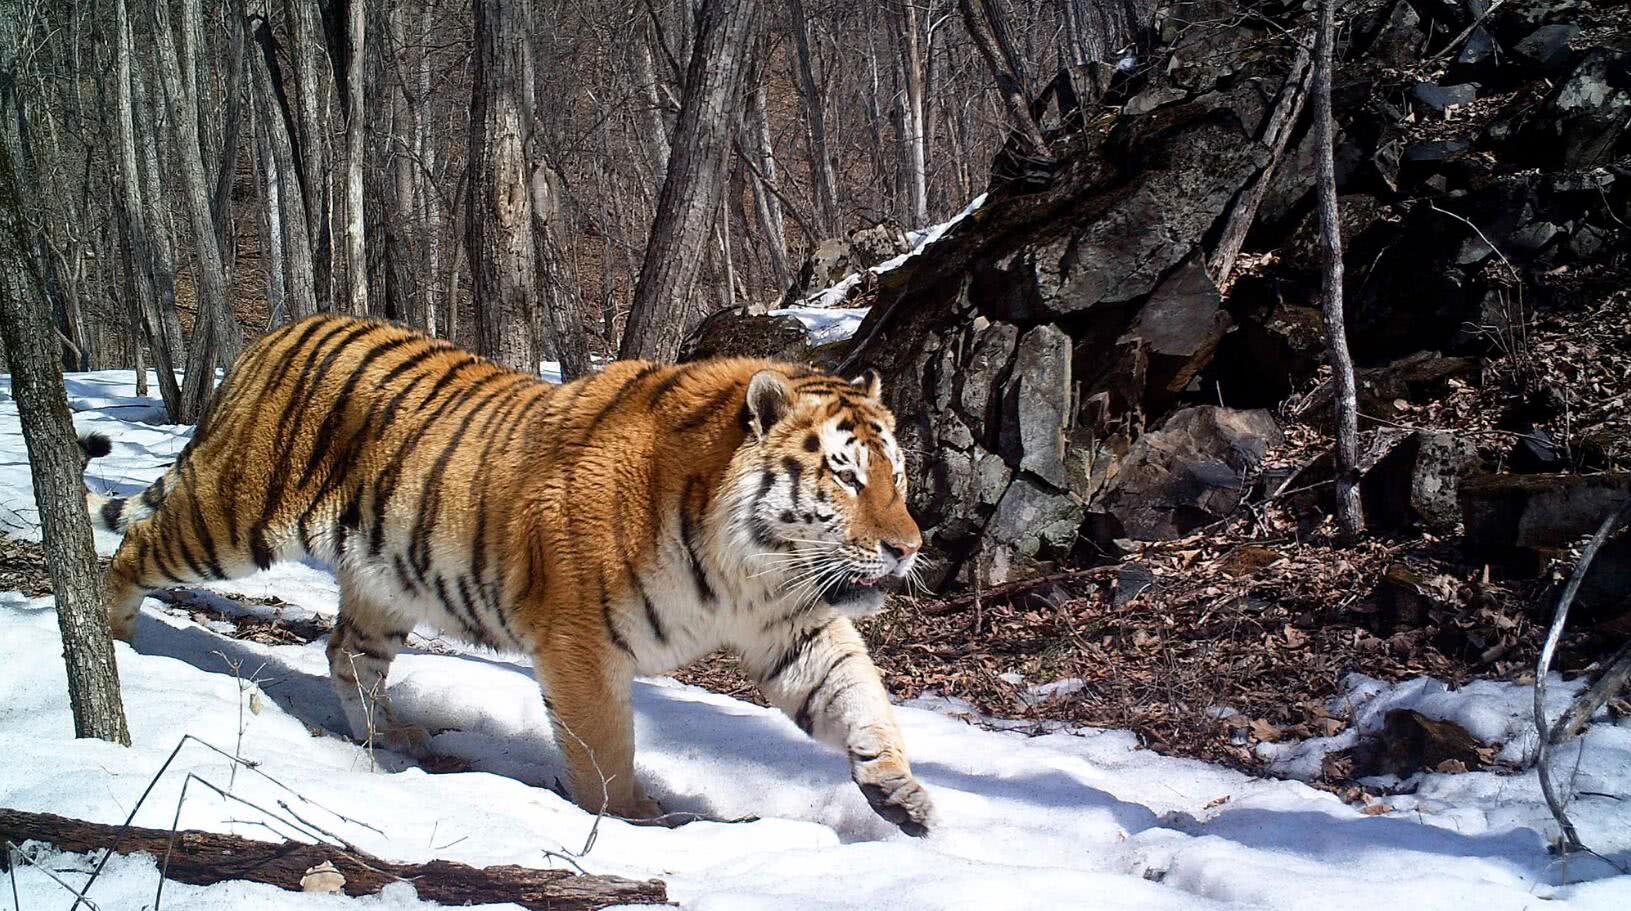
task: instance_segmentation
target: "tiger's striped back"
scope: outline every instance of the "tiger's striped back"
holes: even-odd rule
[[[341,610],[329,646],[331,673],[355,736],[373,735],[375,703],[389,719],[386,735],[407,750],[425,749],[429,735],[393,718],[382,693],[389,663],[415,626],[423,623],[478,644],[533,654],[579,802],[598,800],[602,785],[587,776],[615,773],[607,795],[617,813],[650,810],[634,779],[627,688],[634,673],[664,672],[718,647],[732,648],[806,731],[852,748],[845,708],[864,690],[867,728],[887,743],[867,753],[897,780],[904,761],[882,689],[847,616],[879,607],[878,580],[910,573],[921,538],[905,507],[904,467],[873,377],[855,383],[764,360],[733,359],[674,366],[620,361],[595,374],[558,387],[396,325],[322,315],[280,328],[243,353],[175,466],[148,490],[130,500],[89,498],[94,516],[126,535],[105,583],[115,631],[129,639],[142,594],[156,587],[240,576],[282,560],[314,557],[331,563],[341,586]]]

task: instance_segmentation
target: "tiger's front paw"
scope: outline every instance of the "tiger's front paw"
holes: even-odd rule
[[[937,823],[933,803],[925,788],[914,778],[903,762],[881,758],[873,760],[853,762],[852,776],[873,809],[880,816],[897,826],[908,835],[923,838]]]

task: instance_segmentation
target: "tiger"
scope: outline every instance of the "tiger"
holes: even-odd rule
[[[885,686],[852,619],[879,612],[890,587],[915,574],[923,539],[908,509],[905,463],[875,371],[850,379],[763,359],[717,359],[678,365],[616,360],[592,375],[556,385],[389,322],[321,314],[273,330],[240,354],[177,460],[152,484],[130,498],[86,494],[95,525],[124,534],[102,583],[112,633],[130,641],[143,597],[156,589],[241,577],[284,560],[315,558],[333,567],[340,605],[326,648],[330,678],[353,738],[424,756],[431,734],[393,713],[384,685],[393,659],[419,623],[475,645],[530,655],[566,769],[565,791],[581,807],[636,821],[662,814],[635,776],[631,692],[634,676],[668,673],[712,651],[733,653],[764,695],[807,735],[845,752],[853,781],[877,814],[915,837],[937,824],[931,797],[914,776]],[[107,440],[81,440],[86,457],[108,451]]]

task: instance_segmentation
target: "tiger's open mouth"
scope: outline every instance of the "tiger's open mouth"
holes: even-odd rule
[[[822,600],[830,606],[852,608],[859,606],[867,610],[874,610],[882,604],[883,594],[881,583],[885,581],[883,577],[876,576],[866,577],[855,577],[845,576],[828,583],[821,593]]]

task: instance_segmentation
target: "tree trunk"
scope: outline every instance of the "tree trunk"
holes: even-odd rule
[[[836,180],[829,151],[825,107],[825,95],[815,77],[811,55],[809,27],[802,0],[787,0],[794,40],[794,69],[798,80],[800,100],[804,115],[810,170],[810,181],[815,190],[817,229],[824,237],[811,239],[812,244],[837,233],[841,217],[837,201]]]
[[[216,241],[227,267],[231,269],[229,240],[231,226],[231,194],[236,175],[243,106],[245,63],[244,33],[246,25],[245,0],[231,0],[231,12],[227,19],[230,36],[229,54],[231,65],[226,86],[226,112],[214,190],[211,202],[211,214],[216,227]],[[201,107],[205,95],[198,95]]]
[[[101,596],[98,567],[85,498],[82,464],[64,388],[58,339],[31,255],[31,229],[24,223],[22,190],[13,167],[18,112],[0,107],[8,123],[0,125],[0,328],[29,459],[32,481],[54,590],[76,736],[95,737],[126,745],[131,742],[122,707],[115,655]],[[0,59],[16,61],[15,26],[21,21],[17,8],[0,6]]]
[[[901,0],[898,10],[892,11],[888,18],[893,29],[897,52],[904,83],[902,152],[901,161],[907,192],[910,223],[914,228],[928,225],[927,198],[925,115],[925,63],[916,4],[919,0]]]
[[[1320,0],[1318,31],[1313,78],[1316,178],[1323,267],[1322,314],[1327,337],[1327,351],[1332,373],[1336,421],[1335,442],[1337,521],[1342,537],[1350,542],[1359,538],[1364,526],[1358,483],[1358,413],[1354,367],[1347,342],[1344,317],[1342,244],[1335,179],[1331,90],[1334,34],[1334,0]]]
[[[567,382],[590,372],[588,337],[582,314],[580,285],[560,236],[571,224],[566,216],[568,201],[564,197],[564,181],[547,165],[535,162],[531,184],[531,212],[535,245],[536,275],[544,325],[553,343],[560,366],[562,381]]]
[[[293,118],[286,107],[288,100],[281,90],[281,72],[272,69],[276,59],[271,28],[264,19],[257,19],[255,30],[256,40],[261,50],[257,64],[249,68],[254,109],[261,124],[270,156],[265,171],[268,184],[275,180],[277,200],[277,236],[268,239],[268,247],[275,245],[283,264],[283,283],[288,319],[295,320],[317,313],[318,307],[304,189],[294,144],[299,135],[291,132]]]
[[[533,328],[538,311],[530,170],[526,155],[523,88],[527,73],[524,56],[529,4],[475,0],[473,12],[475,23],[474,72],[469,139],[469,176],[466,233],[477,319],[477,352],[518,370],[537,372],[538,361]]]
[[[367,119],[363,88],[365,71],[366,3],[361,0],[352,0],[348,4],[346,90],[348,99],[346,118],[346,170],[345,239],[348,312],[358,316],[369,316],[368,268],[365,241],[366,233],[363,184],[364,144]]]
[[[746,120],[748,141],[746,145],[754,176],[752,187],[756,213],[761,229],[766,236],[765,243],[778,291],[785,290],[792,278],[786,247],[786,229],[779,194],[777,170],[769,124],[767,87],[760,81],[750,99],[750,112]]]
[[[260,106],[252,102],[249,109],[253,142],[251,146],[253,171],[262,177],[257,186],[259,192],[258,221],[261,265],[266,275],[268,310],[268,329],[288,319],[288,301],[282,240],[284,232],[281,222],[281,188],[279,184],[279,173],[272,155],[266,115],[258,110]]]
[[[199,886],[240,880],[267,884],[293,892],[303,891],[302,881],[313,867],[329,862],[343,880],[342,891],[348,896],[377,895],[387,884],[411,882],[421,901],[448,906],[510,904],[551,911],[580,911],[635,904],[666,904],[666,888],[660,880],[637,881],[613,876],[581,875],[562,870],[539,870],[507,864],[478,868],[439,859],[426,864],[398,864],[349,848],[319,843],[255,841],[237,836],[193,830],[179,831],[100,824],[53,815],[0,809],[0,838],[17,844],[37,840],[67,853],[92,854],[109,850],[145,854],[162,861],[165,879]]]
[[[689,308],[716,215],[723,197],[730,151],[760,18],[760,0],[702,0],[674,146],[621,348],[622,357],[672,361],[691,326]]]
[[[160,110],[163,106],[158,91],[151,91],[143,67],[132,66],[132,104],[140,106],[135,126],[140,155],[139,164],[142,176],[142,197],[146,208],[144,217],[152,262],[151,273],[161,317],[164,344],[169,347],[171,364],[179,365],[186,361],[186,350],[176,299],[176,259],[173,235],[173,221],[158,156]],[[178,412],[172,412],[171,419],[179,421]]]
[[[958,0],[966,28],[993,75],[1009,117],[1010,125],[1021,140],[1028,155],[1045,160],[1051,159],[1045,139],[1031,114],[1025,83],[1025,75],[1009,42],[1005,38],[1006,34],[1000,10],[993,10],[989,0]]]
[[[1156,7],[1155,0],[1064,0],[1065,24],[1070,62],[1077,65],[1095,62],[1117,63],[1121,52],[1133,44],[1139,33],[1152,23]]]
[[[302,173],[302,196],[305,208],[315,298],[320,309],[334,309],[335,303],[329,181],[327,177],[330,153],[327,125],[327,106],[323,100],[322,87],[328,83],[321,69],[322,44],[312,17],[316,12],[316,5],[298,0],[284,0],[285,15],[291,35],[290,56],[294,63],[300,141],[295,147],[297,163]]]
[[[128,251],[129,273],[143,333],[152,350],[161,396],[173,421],[183,410],[181,391],[175,375],[175,346],[170,338],[161,306],[147,219],[147,208],[143,200],[137,155],[132,86],[133,38],[125,0],[114,0],[114,33],[115,66],[113,95],[115,135],[118,147],[114,162],[120,194],[120,207]]]
[[[171,27],[168,3],[156,3],[154,45],[165,93],[170,107],[177,163],[181,179],[183,200],[188,212],[194,249],[193,276],[198,305],[184,383],[182,413],[174,417],[186,424],[199,420],[213,391],[217,358],[226,364],[234,360],[241,346],[241,333],[229,306],[227,278],[211,211],[211,197],[202,156],[198,126],[197,100],[184,82]]]

